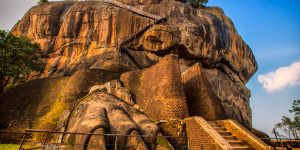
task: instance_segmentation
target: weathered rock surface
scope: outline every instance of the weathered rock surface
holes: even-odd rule
[[[62,112],[67,109],[71,109],[73,105],[77,103],[77,99],[81,98],[88,93],[90,88],[95,84],[104,84],[108,80],[118,79],[120,76],[120,72],[100,70],[79,70],[70,77],[45,78],[33,80],[20,85],[0,95],[0,119],[1,130],[5,129],[8,130],[16,130],[18,131],[30,128],[39,129],[55,130]]]
[[[230,77],[223,72],[217,69],[204,69],[204,71],[208,77],[209,78],[207,78],[210,83],[214,93],[221,102],[221,103],[228,118],[236,120],[247,127],[251,127],[252,125],[252,117],[249,98],[250,98],[250,91],[249,89],[245,87],[245,85],[241,83],[237,83],[231,80]]]
[[[13,29],[13,33],[17,35],[25,35],[31,38],[36,42],[40,43],[45,53],[49,56],[47,68],[43,76],[64,75],[81,66],[90,66],[97,63],[96,68],[108,62],[96,58],[109,53],[114,53],[121,42],[144,27],[154,22],[154,19],[144,17],[129,10],[106,3],[105,2],[54,2],[33,7]],[[140,37],[136,37],[135,42],[131,45],[134,49],[139,50],[162,53],[167,50],[177,52],[181,58],[201,60],[211,67],[229,68],[223,70],[227,72],[236,74],[236,79],[245,83],[253,75],[257,68],[256,62],[251,50],[248,46],[237,33],[232,22],[223,14],[222,10],[216,8],[194,9],[180,2],[168,0],[156,1],[148,1],[138,2],[133,0],[123,2],[137,8],[143,11],[167,17],[166,23],[157,25],[147,31]],[[121,66],[131,66],[125,63],[120,63],[120,60],[110,60]]]
[[[70,2],[55,2],[36,6],[29,10],[20,22],[13,28],[13,33],[17,35],[25,35],[32,39],[40,44],[46,56],[48,54],[47,65],[43,75],[44,77],[53,76],[69,75],[74,73],[79,68],[87,67],[110,70],[115,68],[119,69],[130,68],[130,62],[121,56],[116,48],[125,38],[138,31],[145,26],[153,22],[153,20],[137,15],[125,9],[122,9],[110,4],[99,2],[82,2],[78,3]]]

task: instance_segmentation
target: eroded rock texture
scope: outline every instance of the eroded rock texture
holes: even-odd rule
[[[191,115],[203,115],[200,109],[189,113],[185,96],[189,91],[182,88],[180,74],[196,63],[202,63],[201,75],[208,77],[205,81],[199,78],[199,88],[209,93],[208,99],[219,102],[218,106],[210,107],[224,111],[224,118],[235,119],[247,127],[251,127],[251,110],[249,106],[250,91],[244,86],[257,69],[257,64],[250,48],[238,34],[229,18],[225,16],[222,10],[218,8],[211,8],[195,9],[181,2],[170,0],[120,0],[124,7],[107,2],[93,1],[75,2],[71,1],[63,2],[52,2],[32,7],[12,30],[13,34],[27,36],[41,45],[47,62],[46,70],[38,77],[46,77],[28,82],[0,95],[1,128],[6,129],[19,127],[20,129],[29,128],[34,128],[54,130],[64,128],[69,131],[76,131],[102,133],[108,131],[104,128],[94,129],[97,124],[111,127],[112,133],[124,133],[130,128],[141,130],[138,121],[116,124],[108,123],[105,119],[110,118],[114,121],[129,118],[135,120],[135,115],[139,115],[146,120],[150,118],[154,120],[177,118],[182,119]],[[159,104],[158,109],[153,109],[143,104],[150,103],[156,100]],[[180,102],[180,108],[172,107],[173,103],[161,103],[171,99]],[[145,15],[145,12],[166,18],[157,23],[157,18]],[[69,117],[73,126],[64,127],[63,120]],[[21,121],[14,126],[13,121],[28,120],[29,124],[23,126]],[[129,89],[124,88],[118,80],[123,72],[122,80]],[[90,141],[101,141],[106,139],[90,137]],[[119,52],[121,46],[126,48],[126,54]],[[141,139],[130,139],[126,141],[135,143]],[[115,110],[119,112],[123,117],[113,115]],[[154,132],[155,124],[146,132]],[[175,59],[167,54],[177,55],[179,59]],[[102,116],[104,111],[109,112],[107,117]],[[91,92],[83,102],[81,98]],[[140,86],[147,82],[150,87]],[[94,122],[90,126],[83,123],[87,122]],[[134,7],[137,11],[133,11],[130,7]],[[158,111],[156,115],[150,111]],[[199,97],[206,98],[201,93]],[[32,92],[25,92],[32,88]],[[144,70],[137,71],[139,67]],[[21,89],[26,93],[20,93]],[[77,140],[84,137],[76,137]],[[142,93],[137,91],[143,89]],[[130,132],[135,135],[139,133]],[[119,128],[123,130],[113,130]]]
[[[48,66],[45,72],[45,76],[50,76],[54,74],[67,73],[72,70],[77,68],[79,64],[88,65],[88,62],[95,65],[95,62],[89,60],[96,55],[98,57],[108,53],[113,53],[118,45],[127,37],[140,30],[144,27],[154,22],[154,20],[137,14],[127,9],[122,8],[103,2],[55,2],[33,7],[13,29],[13,33],[17,35],[25,35],[40,43],[46,55],[49,53]],[[180,2],[167,0],[155,2],[143,2],[142,5],[137,5],[135,1],[126,1],[127,4],[131,4],[143,11],[167,17],[166,23],[157,25],[151,28],[131,44],[137,50],[161,52],[168,50],[168,52],[173,51],[182,57],[192,59],[201,60],[207,63],[207,65],[214,67],[218,66],[228,68],[223,70],[229,73],[233,73],[238,77],[233,78],[241,81],[245,84],[257,69],[255,60],[250,48],[248,47],[237,33],[230,19],[226,17],[220,9],[216,8],[194,9]],[[95,67],[102,67],[99,63]],[[102,64],[106,62],[99,62]],[[121,63],[120,65],[126,65]]]
[[[97,70],[90,70],[79,70],[71,76],[67,77],[45,78],[33,80],[17,86],[14,88],[0,95],[0,119],[1,130],[14,130],[18,131],[31,128],[38,129],[55,130],[62,112],[73,108],[76,103],[77,103],[78,99],[89,93],[89,89],[94,85],[107,83],[105,81],[120,78],[120,72]]]
[[[110,4],[99,2],[82,2],[78,3],[70,2],[55,2],[36,6],[29,10],[26,14],[13,30],[13,33],[17,35],[25,35],[39,43],[44,52],[48,56],[47,65],[43,75],[44,77],[53,76],[70,75],[80,68],[84,68],[89,67],[93,68],[110,70],[115,68],[119,69],[130,68],[130,62],[124,58],[118,53],[117,46],[127,37],[153,22],[153,20],[137,15],[125,9],[120,8]]]

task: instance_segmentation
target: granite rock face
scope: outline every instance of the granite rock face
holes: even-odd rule
[[[113,65],[129,66],[131,65],[117,60],[118,54],[115,54],[117,47],[127,38],[148,25],[150,25],[156,20],[138,14],[133,12],[128,9],[121,8],[111,4],[92,1],[94,2],[53,2],[36,6],[29,10],[18,24],[12,30],[15,35],[24,35],[29,37],[36,42],[40,43],[42,48],[49,58],[47,67],[43,76],[64,75],[69,74],[73,71],[83,66],[90,66],[94,64],[96,69]],[[237,33],[232,22],[223,14],[222,10],[216,8],[194,9],[180,2],[168,0],[164,0],[155,2],[149,1],[137,2],[132,0],[123,3],[131,5],[142,11],[158,15],[167,17],[165,23],[156,25],[149,29],[141,36],[137,36],[131,45],[134,50],[157,52],[156,56],[162,53],[170,53],[171,51],[186,59],[195,59],[195,61],[201,60],[211,67],[218,67],[229,73],[235,74],[235,79],[245,83],[247,82],[257,69],[257,64],[250,48]],[[113,55],[111,59],[103,62],[100,57],[104,55]],[[116,63],[106,62],[111,61]]]
[[[120,98],[126,107],[123,111],[131,111],[135,107],[145,111],[152,120],[169,119],[168,117],[156,116],[147,113],[149,109],[143,105],[144,100],[135,89],[140,86],[131,87],[128,81],[147,81],[158,94],[160,89],[158,85],[163,81],[159,73],[166,74],[174,71],[180,76],[169,81],[163,86],[167,89],[176,84],[180,90],[181,82],[180,74],[196,63],[200,63],[203,67],[201,72],[208,80],[201,84],[200,89],[209,88],[210,97],[219,102],[225,118],[235,119],[247,127],[251,128],[251,110],[249,105],[250,91],[244,86],[257,69],[257,64],[250,48],[238,34],[233,24],[220,8],[211,8],[195,9],[179,1],[167,0],[118,0],[123,5],[117,5],[109,2],[91,1],[73,2],[75,1],[51,2],[35,6],[28,11],[12,30],[13,35],[25,35],[41,45],[47,62],[45,70],[39,77],[46,78],[34,80],[0,95],[1,111],[5,124],[11,120],[22,118],[35,122],[38,116],[42,119],[45,114],[51,115],[50,106],[55,103],[47,96],[27,94],[12,94],[18,90],[42,86],[47,89],[48,82],[54,87],[60,87],[58,83],[51,82],[53,77],[64,78],[63,87],[68,91],[62,91],[57,88],[50,92],[50,97],[58,98],[54,90],[69,98],[57,102],[66,102],[65,108],[72,106],[91,90],[92,96],[91,102],[98,106],[103,105],[105,99],[111,99],[117,102]],[[185,103],[187,92],[183,90],[177,93],[183,107],[179,119],[190,116],[187,104]],[[118,79],[123,72],[122,80],[128,89],[120,88],[114,89],[121,86],[117,83],[113,86],[101,85],[112,80]],[[28,101],[28,107],[23,118],[20,114],[25,112],[15,113],[6,109],[17,110]],[[178,55],[178,59],[171,64],[158,62],[164,62],[168,54]],[[97,73],[89,70],[97,70],[101,77],[88,80]],[[7,104],[12,97],[18,105]],[[81,70],[88,70],[84,75],[76,77]],[[119,51],[122,46],[127,48],[126,54]],[[166,18],[158,23],[157,15]],[[77,115],[88,115],[88,109]],[[37,93],[43,93],[42,88],[36,88]],[[30,105],[31,98],[35,100],[36,104]],[[45,83],[37,84],[38,80],[45,80]],[[178,112],[177,108],[167,112]],[[96,99],[102,96],[107,98],[98,100]],[[82,103],[87,107],[92,107],[92,105]],[[107,104],[108,108],[116,103]],[[168,95],[161,92],[161,97]],[[104,132],[100,129],[94,132]],[[29,100],[23,102],[24,97]],[[74,77],[74,82],[69,81]],[[55,129],[55,124],[50,129]],[[137,71],[139,67],[143,71]],[[93,84],[98,86],[92,88]],[[149,95],[148,99],[153,98]]]
[[[36,6],[29,10],[22,19],[15,27],[12,31],[15,35],[24,35],[32,39],[36,42],[40,44],[44,52],[44,54],[48,56],[46,68],[42,77],[70,75],[80,68],[90,68],[105,69],[109,70],[114,69],[122,69],[131,67],[131,62],[119,54],[117,48],[118,44],[127,37],[136,32],[153,21],[153,20],[137,15],[125,9],[122,9],[110,4],[98,2],[82,2],[78,3],[70,2],[54,2]]]
[[[89,89],[95,85],[102,84],[114,79],[118,79],[120,76],[119,72],[89,69],[91,70],[80,70],[69,77],[64,77],[46,78],[36,79],[17,86],[10,90],[0,95],[0,125],[2,126],[1,130],[14,130],[19,131],[31,128],[35,129],[54,130],[56,129],[57,124],[62,112],[71,110],[79,99],[89,93]]]
[[[252,117],[249,98],[250,98],[250,91],[244,84],[237,82],[232,81],[228,75],[221,71],[217,69],[205,69],[205,73],[206,73],[208,77],[208,81],[209,81],[214,93],[218,98],[220,100],[226,114],[228,118],[236,120],[247,127],[251,127],[252,125]]]

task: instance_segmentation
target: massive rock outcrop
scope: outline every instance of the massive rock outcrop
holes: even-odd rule
[[[251,110],[249,106],[250,91],[244,86],[257,69],[257,64],[250,48],[238,34],[233,24],[220,8],[212,8],[208,7],[197,9],[191,7],[181,2],[170,0],[123,0],[117,1],[88,1],[76,2],[72,1],[58,2],[51,2],[35,6],[28,11],[12,30],[13,34],[26,36],[40,44],[47,62],[44,72],[36,78],[40,78],[21,85],[5,93],[0,96],[1,125],[3,129],[19,127],[21,129],[32,127],[47,129],[57,129],[63,117],[59,115],[79,109],[82,114],[78,114],[73,117],[80,118],[91,113],[89,109],[81,110],[75,106],[82,100],[80,98],[87,94],[91,89],[98,92],[89,95],[90,102],[100,107],[104,107],[107,99],[114,101],[106,107],[114,106],[121,99],[120,105],[124,105],[123,111],[144,111],[145,115],[155,120],[170,118],[146,114],[151,110],[143,105],[148,104],[152,97],[147,92],[147,87],[142,87],[145,91],[134,90],[134,84],[127,84],[136,79],[157,87],[151,87],[157,91],[162,89],[155,83],[160,83],[160,68],[148,68],[165,59],[162,58],[170,53],[178,56],[169,69],[170,76],[174,72],[178,75],[176,79],[167,81],[168,85],[178,84],[177,96],[176,101],[182,103],[182,114],[176,114],[176,110],[167,110],[183,118],[187,116],[203,115],[202,110],[192,111],[186,109],[195,109],[186,104],[189,99],[189,90],[183,90],[180,84],[179,74],[184,72],[190,67],[197,63],[202,64],[201,73],[198,69],[198,74],[193,82],[201,82],[197,87],[202,91],[192,96],[193,101],[197,100],[197,94],[200,94],[199,100],[205,99],[205,103],[196,103],[216,118],[223,114],[220,118],[230,118],[238,121],[247,127],[251,128]],[[119,97],[107,91],[96,91],[105,85],[100,85],[92,88],[93,85],[103,84],[115,79],[119,79],[122,72],[125,86]],[[82,102],[81,105],[87,108],[96,109],[89,102]],[[15,123],[19,120],[26,120],[29,124]],[[162,99],[156,98],[157,104],[164,104]],[[31,89],[37,94],[21,92]],[[206,104],[216,104],[216,106],[204,108]],[[163,99],[168,100],[170,95],[162,95]],[[150,77],[138,75],[148,73]],[[161,70],[168,73],[168,67]],[[125,93],[132,93],[133,99]],[[205,91],[209,96],[200,95]],[[73,130],[81,129],[78,125]],[[188,88],[190,90],[190,85],[182,85]],[[216,107],[217,111],[209,110]],[[148,95],[144,100],[142,95]],[[150,79],[155,76],[158,80]],[[142,71],[135,71],[142,68]],[[97,97],[107,97],[102,99]],[[124,73],[130,71],[135,72]],[[86,130],[90,130],[89,126]]]
[[[40,44],[45,53],[49,56],[48,65],[43,76],[65,75],[69,74],[83,65],[95,68],[107,67],[107,65],[113,65],[106,61],[102,62],[100,56],[108,55],[115,58],[114,53],[123,41],[130,36],[148,25],[150,25],[156,20],[138,14],[127,9],[118,7],[112,4],[92,1],[94,2],[55,2],[36,6],[29,10],[19,23],[15,26],[12,32],[17,35],[23,35],[27,36]],[[211,67],[221,67],[228,74],[232,74],[231,77],[244,83],[248,81],[257,68],[255,60],[250,48],[248,47],[237,33],[230,19],[225,16],[219,8],[194,9],[182,3],[175,1],[166,0],[155,2],[146,2],[142,5],[136,5],[140,10],[168,18],[165,23],[154,26],[145,32],[141,37],[137,37],[131,44],[134,50],[144,51],[149,53],[145,57],[151,60],[155,60],[152,55],[174,52],[186,59],[195,59],[195,61],[201,60]],[[119,60],[110,60],[114,62],[119,62]],[[135,2],[125,1],[130,4]],[[126,63],[122,63],[118,65],[126,65]]]

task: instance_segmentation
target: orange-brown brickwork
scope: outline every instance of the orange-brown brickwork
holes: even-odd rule
[[[166,56],[160,61],[155,65],[149,68],[139,71],[134,71],[125,73],[121,75],[121,80],[124,84],[131,92],[136,102],[144,111],[150,118],[156,121],[162,120],[173,119],[183,119],[188,117],[188,112],[183,86],[181,82],[181,74],[178,59],[176,55],[171,54]]]
[[[202,70],[202,66],[198,63],[197,63],[185,71],[182,75],[182,81],[184,85],[184,88],[186,96],[189,114],[191,116],[198,116],[202,117],[207,120],[218,120],[224,118],[224,114],[225,114],[220,102],[214,94],[209,83],[205,74]]]
[[[188,118],[190,119],[186,119],[186,124],[188,139],[189,146],[189,150],[220,150],[222,149],[215,141],[194,118]]]

